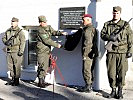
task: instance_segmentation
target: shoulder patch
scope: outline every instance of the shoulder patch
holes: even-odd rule
[[[42,37],[46,39],[47,38],[49,37],[48,34],[43,34]]]

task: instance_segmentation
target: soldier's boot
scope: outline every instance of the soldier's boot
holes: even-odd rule
[[[12,76],[12,79],[8,82],[4,85],[10,85],[14,84],[14,78]]]
[[[112,88],[111,95],[110,93],[109,98],[116,98],[117,94],[116,96],[116,88]]]
[[[92,85],[88,84],[90,85],[84,85],[86,86],[80,89],[77,90],[80,92],[85,92],[90,93],[92,90]]]
[[[118,90],[117,99],[123,99],[122,88],[123,87],[118,87]]]
[[[38,87],[45,88],[46,87],[44,81],[44,79],[43,78],[39,78]]]
[[[19,84],[19,78],[14,78],[14,84],[13,82],[12,86],[18,86]]]

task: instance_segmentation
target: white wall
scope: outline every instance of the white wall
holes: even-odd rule
[[[90,2],[94,0],[46,0],[0,0],[0,34],[0,76],[7,76],[6,71],[7,73],[7,67],[5,53],[1,50],[4,46],[1,40],[2,34],[6,29],[10,27],[10,21],[12,17],[16,17],[19,18],[20,22],[20,26],[29,25],[38,25],[38,18],[36,18],[40,15],[45,15],[47,18],[48,22],[53,28],[57,30],[58,29],[59,13],[59,8],[64,7],[81,7],[85,6],[86,8],[86,12],[92,14],[93,18],[93,23],[96,28],[97,26],[98,31],[100,32],[103,26],[104,22],[108,21],[108,20],[112,19],[112,7],[118,5],[122,7],[122,19],[126,20],[128,21],[132,16],[132,1],[130,0],[101,0],[101,2]],[[84,81],[82,77],[82,60],[80,51],[81,45],[78,45],[78,46],[75,50],[71,52],[62,50],[63,49],[55,49],[54,48],[53,53],[58,56],[58,59],[57,64],[61,71],[64,77],[67,84],[74,85],[84,85]],[[100,70],[94,72],[98,73],[96,74],[95,74],[97,79],[95,80],[95,84],[99,86],[97,87],[101,89],[105,88],[109,88],[106,70],[106,66],[105,62],[106,57],[105,55],[106,53],[103,46],[104,42],[103,43],[100,39],[99,42],[99,51],[101,55],[97,60],[97,61],[101,61],[96,64],[99,65],[95,68]],[[63,83],[59,75],[57,75],[56,81],[62,83]],[[59,37],[63,42],[65,41],[65,37]],[[71,33],[71,30],[68,30],[69,33]],[[99,35],[99,40],[100,38],[100,33]]]
[[[45,15],[47,17],[48,23],[54,27],[56,30],[58,27],[58,11],[60,7],[75,7],[86,6],[90,3],[89,2],[88,0],[84,0],[84,2],[83,2],[80,0],[3,0],[5,1],[1,0],[0,7],[1,15],[0,19],[1,23],[0,28],[1,26],[1,31],[5,31],[10,25],[10,19],[14,16],[19,18],[20,20],[20,25],[38,25],[38,21],[37,17],[40,15]]]

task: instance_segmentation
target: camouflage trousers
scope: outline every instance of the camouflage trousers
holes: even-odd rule
[[[116,86],[123,87],[125,84],[125,79],[126,73],[128,69],[128,59],[126,58],[126,54],[119,54],[111,53],[107,53],[106,58],[107,56],[106,62],[107,66],[108,76],[110,87],[114,88],[118,87]]]
[[[21,72],[21,67],[23,56],[18,56],[17,53],[7,53],[7,58],[8,68],[10,72],[10,76],[14,78],[20,78]]]
[[[87,85],[93,84],[92,83],[92,70],[91,72],[92,64],[93,60],[88,57],[85,57],[87,58],[83,60],[83,67],[82,71],[84,80]]]
[[[49,62],[50,52],[45,52],[37,54],[38,68],[37,73],[38,71],[37,77],[40,78],[45,78],[49,65]]]

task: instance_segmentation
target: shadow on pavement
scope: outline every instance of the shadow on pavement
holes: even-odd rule
[[[51,92],[52,91],[44,90],[46,89],[36,87],[32,85],[31,87],[31,84],[24,82],[20,80],[20,85],[18,86],[12,86],[12,88],[15,88],[10,91],[11,92],[12,90],[12,94],[19,98],[19,97],[24,99],[25,100],[54,100],[52,99],[57,100],[70,100],[64,96],[60,94]],[[8,81],[11,79],[7,78],[0,78],[0,79],[4,81]],[[4,100],[2,99],[0,98],[0,100]],[[10,85],[9,88],[11,87]],[[13,98],[15,98],[14,96]]]
[[[110,94],[102,90],[99,90],[97,95],[100,95],[104,97],[105,98],[109,98],[110,96]]]
[[[105,98],[109,98],[110,96],[110,94],[102,90],[94,90],[93,88],[93,92],[98,92],[96,94],[97,96],[101,96]],[[75,91],[79,92],[78,89],[80,89],[84,86],[72,85],[68,85],[67,87],[75,89]],[[61,84],[59,84],[63,86],[65,85]]]
[[[75,91],[77,90],[75,89],[81,88],[81,86],[71,85],[69,85],[65,86],[65,84],[61,84],[57,83],[59,84],[55,87],[55,93],[56,91],[62,94],[68,98],[66,99],[67,98],[63,99],[63,98],[60,99],[58,94],[55,94],[54,98],[55,96],[54,100],[94,100],[99,98],[97,97],[94,98],[92,95],[88,96],[86,95],[88,94],[83,95],[83,93]],[[35,86],[37,86],[35,82],[27,82]],[[50,94],[51,96],[54,94]],[[47,98],[46,100],[48,100]],[[61,86],[58,86],[59,85]]]
[[[24,81],[20,80],[20,85],[18,86],[9,86],[9,90],[11,87],[11,91],[9,93],[12,97],[12,98],[16,98],[17,97],[21,99],[23,98],[25,100],[95,100],[99,99],[100,100],[99,98],[99,96],[102,100],[103,99],[106,98],[109,94],[101,90],[102,91],[94,91],[91,93],[90,94],[86,93],[81,93],[76,91],[76,89],[80,88],[82,86],[69,85],[68,84],[66,88],[65,86],[60,84],[59,86],[57,85],[55,86],[55,90],[53,94],[52,87],[53,86],[50,86],[47,88],[46,89],[37,87],[37,83],[33,81],[34,82],[30,81]],[[1,79],[4,81],[8,81],[11,79],[7,78],[0,78]],[[4,90],[7,92],[7,96],[8,94],[8,90]],[[105,97],[103,98],[102,99],[101,97]],[[12,96],[16,95],[15,96],[15,97]]]
[[[14,91],[13,93],[18,96],[22,97],[26,100],[45,100],[43,99],[48,100],[54,100],[52,99],[57,100],[69,100],[67,98],[60,94],[51,92],[51,91],[46,90],[42,88],[34,87],[32,86],[31,88],[31,85],[27,83],[22,84],[24,83],[20,84],[19,87],[19,91]],[[32,95],[32,98],[31,96],[27,96],[29,95],[27,93],[28,93]],[[23,90],[28,92],[25,93],[21,91],[24,91]]]

